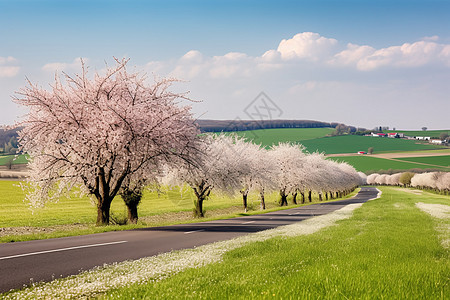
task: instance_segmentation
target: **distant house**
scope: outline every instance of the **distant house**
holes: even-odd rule
[[[381,137],[385,137],[388,135],[385,133],[378,133],[378,136]]]
[[[416,136],[416,140],[428,140],[428,141],[432,138],[428,137],[420,136]]]
[[[397,133],[389,133],[386,135],[390,138],[399,138],[399,134]]]
[[[434,144],[443,144],[443,141],[439,139],[431,139],[430,142]]]
[[[388,134],[382,133],[372,133],[372,137],[386,137],[387,135]]]

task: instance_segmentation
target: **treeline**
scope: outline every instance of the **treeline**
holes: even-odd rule
[[[9,154],[13,154],[17,153],[18,147],[18,131],[22,129],[21,127],[17,128],[11,129],[4,128],[0,128],[0,153]]]
[[[242,131],[262,129],[281,128],[335,128],[336,132],[332,135],[353,134],[366,134],[366,129],[347,125],[335,122],[326,122],[310,120],[218,120],[200,119],[195,121],[201,132],[221,132]],[[18,132],[22,128],[16,128],[12,129],[0,129],[0,148],[12,141],[17,141],[18,136]]]
[[[310,120],[214,120],[200,119],[195,121],[198,126],[202,132],[220,132],[241,131],[262,129],[281,128],[336,128],[340,123],[332,122],[333,123]]]

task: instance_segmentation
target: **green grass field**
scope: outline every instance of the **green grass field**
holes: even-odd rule
[[[353,166],[357,171],[365,172],[370,171],[376,171],[393,169],[394,170],[424,169],[429,169],[434,168],[439,169],[443,171],[450,171],[450,168],[447,168],[441,163],[435,165],[440,165],[443,167],[437,167],[435,166],[418,164],[414,163],[414,160],[410,161],[406,159],[400,159],[405,161],[390,160],[381,158],[359,155],[357,156],[331,157],[327,158],[340,162],[346,162]],[[439,162],[439,158],[443,156],[437,156],[428,158],[434,158],[436,159],[431,161]]]
[[[384,133],[392,132],[403,133],[408,136],[421,136],[434,137],[439,138],[440,134],[443,132],[444,132],[450,135],[450,130],[438,130],[422,131],[394,130],[386,130],[382,132],[386,132]]]
[[[270,146],[274,144],[278,144],[280,142],[291,142],[300,143],[305,140],[320,138],[332,133],[335,130],[332,128],[277,128],[275,129],[264,129],[248,131],[241,131],[235,132],[237,135],[245,137],[255,143],[260,144],[264,146]]]
[[[369,147],[374,147],[374,153],[402,151],[416,151],[423,150],[442,149],[442,146],[426,144],[412,140],[380,138],[350,135],[329,137],[325,136],[333,132],[333,128],[285,128],[281,129],[270,129],[236,132],[239,136],[244,136],[256,143],[259,143],[267,147],[280,142],[293,142],[303,144],[309,152],[320,151],[328,154],[347,153],[355,153],[359,151],[367,151]]]
[[[326,137],[302,141],[302,143],[309,152],[319,151],[327,154],[350,153],[356,153],[359,151],[368,151],[369,146],[374,148],[374,153],[403,151],[412,151],[436,149],[440,149],[444,147],[428,144],[422,144],[412,140],[397,139],[372,137],[349,135],[344,136]]]
[[[12,164],[26,164],[28,156],[21,154],[23,155],[18,155],[12,162]],[[4,156],[0,156],[0,166],[2,165],[6,165],[10,158],[14,158],[16,156],[14,155],[2,155]]]
[[[433,218],[415,207],[415,203],[422,202],[448,205],[450,197],[426,193],[417,195],[400,191],[396,188],[382,187],[382,198],[368,202],[354,212],[353,217],[312,235],[289,238],[274,238],[264,242],[257,242],[226,253],[222,261],[199,268],[186,270],[168,278],[142,284],[136,284],[112,291],[99,298],[106,299],[317,299],[447,299],[450,292],[449,278],[450,274],[449,249],[444,248],[441,243],[442,236],[435,229],[440,226],[450,226],[449,220],[444,221]]]
[[[450,155],[448,156],[438,156],[422,157],[418,157],[400,158],[397,159],[410,162],[416,162],[442,166],[446,167],[450,167]]]

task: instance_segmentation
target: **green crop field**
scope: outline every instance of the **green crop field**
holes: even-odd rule
[[[403,161],[414,162],[422,163],[447,167],[450,167],[450,155],[448,156],[440,156],[420,157],[416,157],[400,158],[396,158]]]
[[[438,130],[422,131],[394,130],[386,130],[382,132],[386,132],[384,133],[392,132],[403,133],[407,136],[419,136],[434,137],[438,138],[442,132],[446,133],[450,135],[450,130]]]
[[[313,139],[302,141],[302,143],[309,152],[319,151],[327,154],[348,153],[356,153],[359,151],[367,151],[369,147],[374,147],[374,153],[386,152],[407,151],[425,150],[434,149],[440,149],[444,147],[435,145],[419,143],[413,140],[371,137],[351,135],[344,135],[346,136],[322,137],[324,138]]]
[[[396,170],[423,169],[428,169],[432,168],[439,169],[443,171],[450,171],[450,168],[441,167],[437,167],[428,165],[417,164],[413,162],[392,160],[374,157],[368,156],[360,155],[358,156],[330,157],[329,159],[340,162],[346,162],[353,166],[357,171],[365,172],[370,171],[376,171],[393,169]]]
[[[248,131],[241,131],[235,132],[238,136],[243,136],[257,144],[261,144],[264,146],[270,146],[276,144],[280,142],[293,142],[300,143],[305,140],[320,138],[332,133],[335,130],[332,128],[277,128],[273,129],[263,129]]]
[[[13,155],[8,155],[0,156],[0,166],[2,165],[6,165],[8,161],[12,158],[14,159],[12,162],[12,164],[26,164],[27,162],[28,155],[24,155],[22,154],[17,156]]]

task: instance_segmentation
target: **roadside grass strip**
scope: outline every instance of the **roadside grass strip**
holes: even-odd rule
[[[338,222],[339,226],[331,226],[311,235],[300,235],[288,238],[280,237],[245,245],[224,254],[220,263],[211,264],[200,268],[191,268],[160,281],[135,284],[109,291],[103,295],[99,295],[99,299],[279,299],[449,299],[450,291],[450,272],[449,249],[443,247],[439,234],[436,230],[436,220],[418,209],[415,204],[419,202],[449,205],[450,197],[424,192],[421,196],[387,187],[379,187],[383,193],[380,199],[367,202],[359,209],[353,211],[352,217]]]
[[[450,247],[450,207],[449,205],[418,202],[415,206],[427,213],[433,217],[441,220],[436,227],[436,230],[439,232],[443,247],[448,248]]]
[[[133,261],[129,261],[108,265],[90,270],[77,275],[62,279],[58,279],[48,283],[37,283],[23,290],[8,293],[3,295],[4,299],[51,299],[90,298],[110,290],[129,286],[133,284],[159,281],[187,269],[199,268],[214,263],[221,262],[225,253],[252,243],[265,241],[277,237],[292,237],[312,234],[324,228],[334,225],[338,221],[350,218],[354,210],[362,205],[361,203],[348,205],[334,212],[324,215],[311,218],[304,221],[259,232],[228,240],[205,245],[190,249],[175,251]]]

